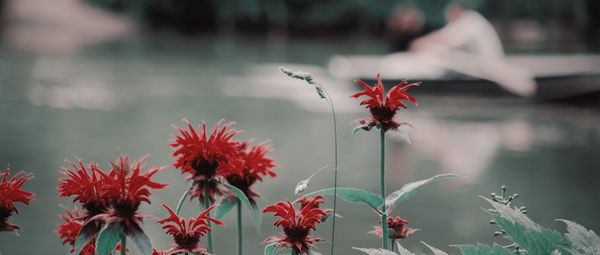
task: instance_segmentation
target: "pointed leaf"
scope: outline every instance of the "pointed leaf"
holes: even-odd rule
[[[150,240],[148,236],[144,233],[142,229],[138,226],[135,231],[135,232],[130,235],[131,238],[134,242],[137,247],[143,255],[152,255],[152,245]]]
[[[398,251],[399,255],[415,255],[415,254],[409,251],[399,244],[401,243],[397,241],[396,242],[395,241],[396,247]]]
[[[380,249],[368,248],[362,248],[352,247],[353,249],[361,251],[370,255],[397,255],[397,253],[387,250],[379,248]]]
[[[96,243],[96,255],[108,255],[116,246],[119,241],[122,234],[122,228],[120,222],[111,222],[103,227],[99,233]]]
[[[513,252],[501,246],[496,244],[492,247],[482,244],[477,244],[476,246],[472,245],[453,245],[456,247],[460,249],[461,250],[463,255],[514,255]]]
[[[374,194],[361,189],[342,187],[337,187],[337,196],[342,199],[350,202],[361,203],[368,205],[372,208],[376,210],[382,203],[381,197]],[[317,191],[306,194],[302,197],[312,197],[318,195],[330,195],[334,194],[334,188],[328,188],[321,190]],[[297,199],[294,203],[295,203],[299,200]]]
[[[244,193],[242,191],[235,187],[231,185],[226,183],[222,183],[226,188],[233,192],[235,196],[243,202],[246,206],[251,215],[258,232],[260,232],[261,219],[262,215],[261,211],[255,203],[251,203]]]
[[[276,253],[276,249],[277,249],[275,244],[270,244],[266,246],[265,249],[264,255],[274,255]]]
[[[574,222],[562,219],[558,219],[558,221],[561,221],[567,224],[567,231],[569,232],[564,235],[571,241],[571,247],[570,251],[574,254],[600,254],[600,238],[593,230],[588,230],[584,227]]]
[[[216,212],[214,218],[216,219],[220,219],[226,215],[237,203],[237,202],[236,198],[225,197],[219,202],[220,206],[216,208]]]
[[[516,243],[522,248],[526,249],[529,254],[552,254],[555,250],[559,250],[563,254],[570,254],[564,247],[570,247],[570,242],[567,238],[556,232],[542,227],[535,223],[521,212],[519,210],[503,204],[498,203],[484,197],[483,198],[494,206],[495,211],[487,212],[492,216],[499,227],[508,235],[509,239]]]
[[[96,221],[92,220],[88,220],[82,227],[79,232],[77,236],[74,244],[75,252],[74,254],[80,254],[81,250],[88,244],[101,229],[101,226]]]
[[[435,255],[448,255],[447,253],[434,247],[433,247],[422,241],[421,242],[421,243],[428,247],[433,253]]]
[[[354,137],[357,132],[361,130],[364,130],[368,132],[369,131],[373,128],[367,124],[362,124],[357,126],[353,129],[352,137]]]
[[[447,178],[458,177],[457,175],[453,174],[440,174],[442,175],[437,175],[427,179],[406,184],[400,189],[392,193],[386,197],[386,211],[388,215],[396,204],[409,198],[413,195],[425,185],[431,182],[441,179]]]

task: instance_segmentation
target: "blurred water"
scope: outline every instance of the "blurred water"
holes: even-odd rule
[[[68,250],[53,233],[62,211],[58,204],[70,205],[70,199],[58,199],[56,194],[57,174],[65,159],[79,158],[97,162],[106,169],[106,161],[116,159],[119,150],[135,157],[150,154],[149,165],[166,165],[171,163],[169,142],[173,124],[181,126],[183,116],[197,124],[204,120],[210,125],[223,118],[237,122],[237,127],[246,131],[239,138],[262,140],[271,139],[275,150],[272,154],[282,168],[276,180],[268,179],[255,188],[266,198],[262,205],[293,197],[293,185],[322,166],[332,165],[331,124],[326,104],[318,99],[312,88],[279,74],[275,66],[282,62],[323,67],[329,57],[336,54],[381,53],[385,50],[380,43],[368,40],[309,41],[299,40],[282,44],[247,38],[175,39],[164,35],[97,45],[66,55],[32,55],[0,49],[0,165],[11,164],[12,170],[31,170],[37,177],[24,187],[36,193],[36,200],[29,207],[19,206],[20,214],[11,218],[25,230],[20,237],[0,232],[0,253],[5,254],[65,254]],[[553,219],[564,218],[573,220],[595,230],[600,230],[600,219],[598,215],[600,131],[598,110],[559,104],[533,104],[514,99],[427,96],[419,95],[419,107],[411,106],[399,116],[416,126],[409,130],[414,145],[407,146],[392,138],[388,138],[388,192],[400,188],[402,184],[446,172],[455,172],[465,177],[428,186],[393,212],[410,221],[410,226],[423,229],[402,243],[411,249],[424,249],[419,240],[455,253],[449,244],[507,242],[492,235],[496,227],[488,224],[489,216],[480,209],[489,206],[477,196],[497,192],[502,184],[508,185],[509,191],[521,194],[516,204],[528,206],[531,218],[543,225],[564,231],[564,227]],[[351,139],[352,121],[367,114],[356,101],[348,98],[356,89],[350,82],[333,80],[313,67],[306,67],[331,90],[339,112],[341,186],[354,186],[378,193],[378,135],[370,133],[360,133]],[[379,247],[380,239],[366,234],[379,218],[365,206],[340,202],[336,250],[338,254],[358,254],[351,247]],[[160,218],[167,214],[159,205],[161,201],[173,207],[187,184],[177,170],[169,168],[156,176],[158,180],[172,184],[168,187],[152,194],[153,205],[143,207],[144,212]],[[264,246],[260,244],[268,235],[278,232],[271,224],[273,217],[266,214],[259,235],[246,214],[244,220],[246,254],[262,254]],[[215,229],[215,254],[235,254],[235,217],[231,214],[224,218],[228,226]],[[157,248],[166,249],[170,243],[154,220],[147,220],[145,228]],[[310,190],[331,186],[330,172],[323,171],[311,184]],[[330,222],[320,226],[315,235],[328,239],[330,235]],[[185,204],[183,214],[190,217],[197,213],[197,204]],[[329,250],[327,242],[317,245],[324,254]]]

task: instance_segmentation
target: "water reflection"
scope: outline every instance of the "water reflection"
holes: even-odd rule
[[[106,80],[107,74],[99,68],[91,63],[81,62],[72,62],[42,57],[35,60],[33,66],[31,81],[27,94],[28,98],[33,105],[40,106],[46,106],[69,109],[75,108],[92,109],[96,109],[108,111],[116,108],[118,94],[116,94],[110,82]]]

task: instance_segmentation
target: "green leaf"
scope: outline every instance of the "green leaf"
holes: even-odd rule
[[[144,233],[142,229],[137,226],[135,232],[130,235],[131,238],[134,242],[137,247],[143,255],[152,255],[152,245],[150,240],[148,236]]]
[[[246,206],[251,215],[258,232],[260,232],[261,219],[262,215],[261,211],[255,203],[251,203],[244,193],[242,191],[235,187],[231,185],[226,183],[222,183],[226,188],[233,192],[235,196],[243,202]]]
[[[568,250],[574,254],[600,254],[600,238],[593,230],[588,230],[584,227],[574,222],[567,220],[561,219],[557,220],[564,222],[567,226],[567,231],[569,232],[564,235],[571,241],[571,249]]]
[[[108,255],[116,246],[120,239],[122,232],[121,222],[111,222],[103,227],[100,231],[96,243],[96,255]]]
[[[528,251],[528,254],[552,254],[555,250],[559,250],[562,254],[570,254],[564,247],[570,247],[570,242],[567,238],[556,232],[542,227],[534,222],[518,210],[509,206],[495,202],[489,199],[482,197],[491,204],[495,210],[488,212],[494,219],[499,227],[503,229],[509,237],[509,239],[516,243],[522,248]]]
[[[266,246],[265,249],[264,255],[274,255],[276,253],[276,249],[277,249],[275,244],[270,244]]]
[[[443,251],[431,246],[426,243],[422,241],[421,242],[421,243],[428,247],[433,253],[435,255],[449,255]]]
[[[513,252],[501,246],[496,244],[492,247],[482,244],[477,244],[476,246],[472,245],[453,245],[456,247],[460,249],[461,250],[463,255],[514,255]]]
[[[236,198],[226,197],[219,202],[220,206],[216,208],[216,212],[214,218],[216,219],[220,219],[226,215],[236,204],[237,206],[237,202]]]
[[[380,249],[368,248],[362,248],[352,247],[353,249],[361,251],[370,255],[397,255],[397,253],[387,250],[379,248]]]
[[[409,251],[402,246],[401,246],[400,242],[396,241],[396,243],[395,241],[396,247],[398,251],[399,255],[415,255],[415,254]]]
[[[354,137],[357,132],[361,130],[364,130],[368,132],[369,131],[372,129],[372,126],[370,126],[367,124],[363,124],[356,126],[353,130],[352,137]]]
[[[431,182],[441,179],[456,177],[459,177],[454,174],[440,174],[442,175],[437,175],[427,179],[406,184],[400,189],[390,194],[386,197],[386,211],[388,215],[391,212],[395,205],[409,198],[413,195],[425,185]]]
[[[88,220],[82,227],[79,232],[77,236],[74,244],[75,252],[74,254],[80,254],[81,250],[88,244],[101,229],[101,225],[100,224],[93,220]]]
[[[337,196],[342,199],[351,202],[359,203],[363,203],[369,206],[375,210],[382,205],[382,198],[374,194],[361,189],[352,188],[344,187],[337,187]],[[330,195],[334,194],[334,188],[328,188],[321,190],[317,191],[306,194],[302,197],[312,197],[318,195]],[[295,203],[300,199],[298,199],[293,202]]]

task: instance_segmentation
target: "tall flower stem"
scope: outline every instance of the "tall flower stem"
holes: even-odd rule
[[[333,122],[334,144],[334,181],[333,212],[332,223],[331,246],[331,255],[334,254],[335,234],[336,212],[337,196],[337,187],[338,165],[338,143],[337,126],[335,110],[333,104],[332,100],[329,94],[326,90],[322,89],[325,93],[328,102],[331,109]],[[323,87],[320,84],[318,85]]]
[[[385,198],[385,132],[383,128],[384,127],[380,127],[381,158],[380,167],[380,188],[382,201],[383,201],[381,214],[382,228],[382,248],[388,250],[388,229],[386,209]]]
[[[205,203],[204,208],[208,208],[211,206],[210,203],[209,183],[209,181],[205,180],[204,181],[204,197]],[[207,234],[208,249],[209,253],[213,254],[212,239],[212,228],[211,231],[208,231]],[[208,222],[208,227],[211,228],[211,223],[210,221],[206,221]],[[206,217],[210,217],[210,213],[207,213]]]
[[[121,233],[120,235],[121,243],[121,249],[120,254],[122,255],[126,255],[126,237],[125,235]]]
[[[237,202],[237,220],[238,240],[238,255],[242,255],[243,251],[242,246],[243,242],[242,227],[242,212],[241,208],[242,208],[240,199],[236,198]]]
[[[179,215],[181,209],[183,204],[185,201],[185,200],[189,194],[190,189],[189,191],[189,189],[185,191],[182,195],[177,205],[176,210],[176,214]]]

